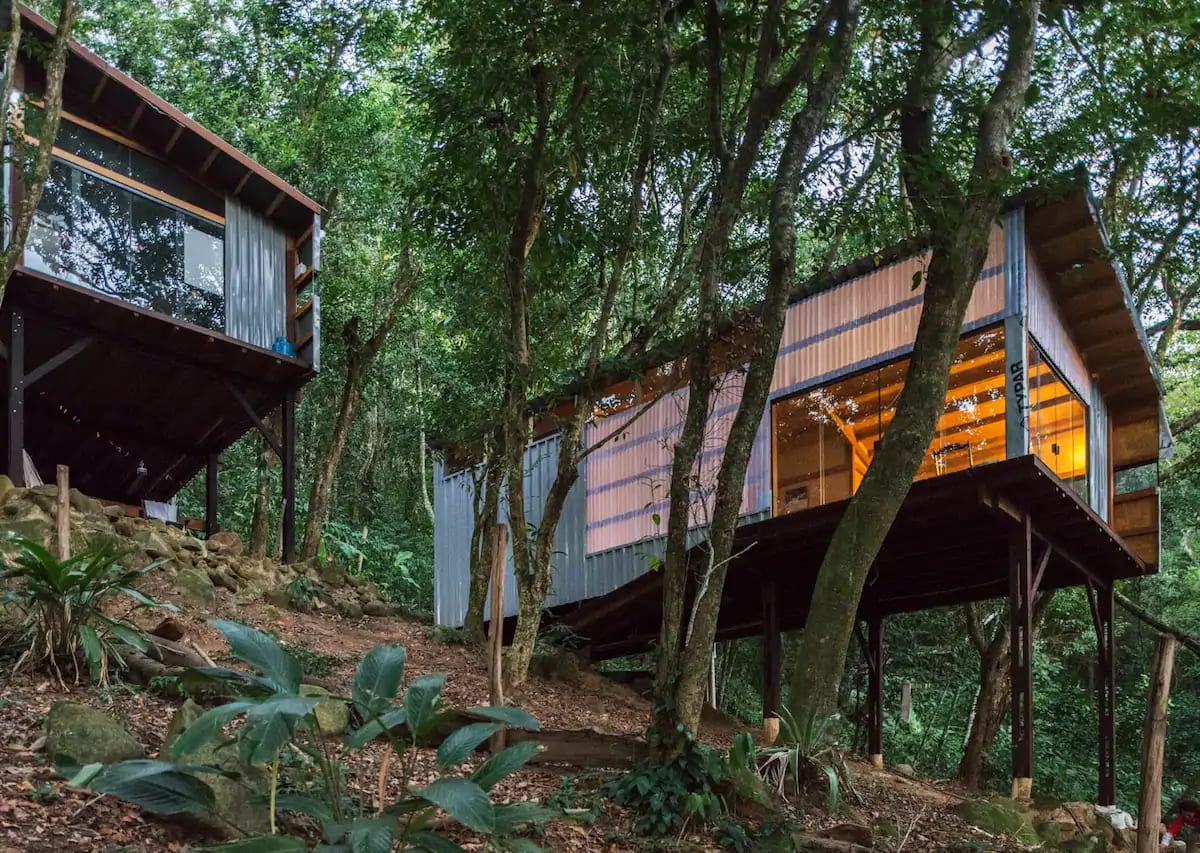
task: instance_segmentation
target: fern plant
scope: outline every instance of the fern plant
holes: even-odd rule
[[[69,783],[109,794],[160,814],[187,814],[220,819],[213,811],[216,796],[204,778],[227,772],[211,765],[189,763],[202,746],[223,737],[227,724],[242,720],[233,737],[243,763],[270,768],[268,794],[271,835],[246,839],[214,849],[247,853],[308,850],[303,839],[276,834],[276,812],[292,812],[319,822],[323,841],[317,849],[331,853],[371,853],[398,849],[441,853],[462,849],[444,836],[445,824],[433,818],[440,809],[455,823],[489,837],[499,849],[525,853],[539,848],[517,834],[523,827],[543,821],[557,812],[531,803],[495,805],[487,794],[498,782],[528,762],[540,748],[535,741],[523,741],[493,755],[468,776],[450,772],[505,726],[535,731],[541,727],[526,711],[511,707],[482,707],[459,712],[445,707],[441,698],[444,675],[425,675],[413,679],[399,699],[406,651],[400,646],[381,646],[368,653],[357,667],[350,702],[362,723],[346,735],[341,751],[332,755],[319,738],[305,735],[319,731],[313,710],[329,696],[309,697],[300,694],[302,674],[299,664],[269,636],[240,623],[219,620],[211,622],[229,641],[232,656],[252,666],[253,672],[209,667],[197,671],[237,687],[238,699],[205,712],[171,744],[167,761],[142,760],[83,767]],[[345,757],[377,739],[385,739],[396,756],[402,795],[391,803],[381,801],[391,761],[384,760],[379,777],[380,801],[370,809],[346,789]],[[280,763],[301,755],[316,766],[321,784],[310,791],[279,790]],[[443,774],[424,786],[411,785],[407,751],[439,741],[436,760]]]
[[[129,613],[140,608],[176,609],[172,605],[159,602],[135,588],[139,580],[162,561],[131,570],[118,563],[128,553],[112,543],[105,543],[60,561],[39,543],[21,537],[10,537],[9,542],[17,548],[15,556],[6,560],[6,568],[0,578],[16,584],[0,592],[0,602],[16,606],[24,613],[19,630],[25,647],[13,670],[28,663],[48,669],[62,681],[64,669],[73,669],[76,683],[80,677],[80,662],[86,662],[93,680],[107,684],[110,663],[123,668],[122,645],[145,651],[149,645],[145,634],[128,619]],[[118,597],[130,601],[132,609],[123,616],[112,615],[105,606]]]

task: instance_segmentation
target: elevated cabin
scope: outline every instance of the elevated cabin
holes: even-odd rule
[[[262,429],[285,463],[285,541],[292,543],[294,412],[297,391],[318,371],[320,358],[320,205],[79,44],[71,43],[65,80],[62,118],[49,179],[0,312],[0,334],[6,366],[6,473],[18,484],[35,471],[50,479],[57,463],[70,466],[72,485],[97,497],[131,505],[170,499],[203,468],[209,468],[208,529],[215,530],[217,464],[221,452],[251,428]],[[36,134],[46,71],[41,63],[24,57],[16,71],[29,134]],[[23,38],[48,46],[54,26],[22,5]],[[21,171],[8,166],[3,175],[7,203],[18,204],[24,191]],[[266,426],[266,417],[282,407],[278,434]]]
[[[1159,552],[1157,462],[1170,448],[1153,359],[1126,287],[1108,255],[1106,239],[1084,180],[1077,176],[1066,190],[1028,192],[1011,199],[991,233],[988,255],[972,296],[951,371],[944,412],[914,485],[871,573],[859,610],[876,703],[881,702],[882,622],[889,614],[1008,596],[1013,617],[1014,655],[1014,779],[1032,777],[1030,611],[1037,590],[1078,585],[1089,591],[1101,661],[1101,801],[1112,804],[1112,582],[1156,571]],[[848,499],[856,490],[896,409],[921,311],[926,253],[890,252],[852,264],[835,274],[835,286],[789,307],[769,400],[752,453],[742,497],[741,521],[722,601],[718,639],[762,634],[768,652],[763,716],[773,716],[779,705],[779,632],[803,627],[821,559]],[[549,607],[589,642],[594,659],[648,649],[657,638],[661,616],[661,573],[649,571],[665,547],[668,477],[688,393],[672,364],[610,389],[584,433],[587,455],[558,527]],[[465,614],[474,474],[442,465],[435,472],[435,607],[440,623],[460,624]],[[743,372],[734,353],[721,374],[699,463],[701,486],[692,507],[695,542],[701,541],[711,490],[742,389]],[[525,486],[532,526],[554,475],[559,437],[551,433],[527,447]],[[882,708],[874,704],[871,752],[880,753]],[[505,583],[505,615],[516,614],[514,583]]]

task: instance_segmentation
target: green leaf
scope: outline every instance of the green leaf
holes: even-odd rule
[[[544,853],[544,849],[530,839],[522,838],[511,838],[503,841],[501,846],[506,850],[512,853]]]
[[[301,678],[300,666],[275,641],[265,634],[243,624],[226,620],[211,620],[210,624],[226,637],[233,655],[256,669],[279,692],[295,695],[298,691]]]
[[[383,734],[384,730],[389,730],[406,723],[406,709],[402,707],[393,710],[367,722],[360,728],[349,733],[345,739],[344,746],[348,749],[360,749],[368,743]]]
[[[407,840],[413,850],[426,851],[426,853],[465,853],[465,849],[452,841],[428,831],[421,831],[407,835]]]
[[[357,667],[352,696],[355,705],[364,717],[380,714],[388,708],[388,702],[396,697],[402,677],[406,655],[405,648],[398,646],[382,646],[371,649]]]
[[[178,736],[170,745],[168,757],[175,761],[190,754],[220,734],[223,727],[237,716],[254,707],[254,703],[246,701],[237,701],[208,710]]]
[[[502,779],[514,772],[532,759],[540,749],[540,745],[534,741],[525,741],[509,747],[490,757],[472,774],[471,779],[485,791],[489,790]]]
[[[104,769],[104,765],[100,763],[92,763],[81,767],[66,783],[69,787],[87,788],[94,778]]]
[[[560,810],[544,806],[536,801],[494,805],[494,832],[498,835],[507,835],[515,832],[524,825],[535,825],[544,823],[549,820],[564,817]]]
[[[277,794],[276,799],[276,810],[291,812],[308,816],[320,821],[322,824],[335,822],[335,816],[329,805],[313,797],[297,794]]]
[[[254,705],[246,714],[246,724],[241,736],[242,741],[250,745],[248,753],[244,753],[251,763],[266,763],[274,759],[282,748],[292,739],[295,726],[303,718],[323,699],[292,696],[276,696]]]
[[[468,709],[466,713],[502,723],[509,727],[522,729],[530,731],[540,731],[541,727],[539,722],[531,715],[521,708],[509,706],[485,706]]]
[[[189,814],[199,816],[210,815],[214,802],[214,796],[211,788],[191,774],[173,764],[151,760],[134,760],[108,766],[94,781],[92,788],[161,815]]]
[[[421,740],[436,724],[440,703],[440,694],[445,681],[445,674],[431,674],[422,676],[413,681],[406,692],[404,700],[408,726],[415,740]]]
[[[147,651],[149,644],[144,633],[125,622],[111,618],[106,620],[109,630],[113,635],[133,648],[143,652]]]
[[[911,290],[914,291],[918,289],[921,285],[923,275],[922,271],[919,270],[913,274]]]
[[[497,723],[474,723],[465,726],[455,731],[446,738],[437,750],[437,763],[443,767],[455,766],[465,761],[477,747],[481,743],[503,727]]]
[[[494,815],[493,806],[484,790],[473,781],[460,777],[443,777],[423,788],[413,791],[417,795],[440,808],[468,829],[484,833],[490,833],[494,826]]]
[[[277,835],[246,838],[238,841],[205,848],[209,851],[220,851],[220,853],[305,853],[308,846],[300,839]]]
[[[392,847],[395,828],[395,820],[387,818],[356,819],[350,826],[347,833],[351,853],[389,853]]]
[[[78,630],[81,643],[93,680],[97,680],[101,677],[104,661],[103,650],[99,636],[93,627],[89,625],[81,625]]]

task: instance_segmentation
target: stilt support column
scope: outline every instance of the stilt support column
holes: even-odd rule
[[[868,619],[866,647],[866,658],[868,669],[867,710],[867,728],[869,760],[874,767],[883,768],[882,742],[883,722],[883,628],[882,617],[873,616]]]
[[[764,660],[763,708],[763,725],[765,740],[772,743],[778,738],[779,730],[781,663],[781,637],[776,600],[776,586],[773,579],[764,578],[762,586],[762,633]]]
[[[206,538],[220,531],[218,517],[219,493],[219,476],[220,454],[213,453],[208,455],[206,470],[206,482],[205,531]]]
[[[1011,674],[1012,793],[1013,799],[1027,799],[1032,796],[1033,758],[1032,655],[1032,615],[1034,591],[1032,556],[1032,532],[1029,518],[1025,514],[1010,536],[1009,547],[1010,578],[1009,591]]]
[[[281,414],[282,430],[282,496],[283,500],[282,519],[283,559],[286,564],[295,561],[295,415],[296,397],[294,391],[288,391],[284,397]]]
[[[1099,776],[1098,805],[1115,805],[1115,666],[1113,618],[1113,590],[1111,584],[1101,584],[1088,579],[1087,592],[1097,638],[1097,660],[1098,676],[1097,680],[1099,765]]]
[[[15,486],[25,486],[24,463],[24,446],[25,416],[24,393],[25,381],[24,358],[25,318],[21,309],[14,305],[9,318],[10,336],[7,360],[7,442],[6,454],[7,474]]]

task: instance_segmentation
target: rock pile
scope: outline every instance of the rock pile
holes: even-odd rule
[[[159,563],[154,571],[168,578],[185,608],[233,614],[239,605],[262,600],[279,607],[307,611],[330,609],[346,618],[392,616],[393,610],[374,583],[350,574],[341,566],[312,562],[288,564],[247,554],[236,532],[219,532],[206,540],[177,526],[156,520],[127,517],[123,506],[106,504],[70,489],[70,524],[71,552],[75,554],[104,542],[111,542],[127,553],[121,562],[130,567]],[[28,488],[16,488],[7,477],[0,475],[0,535],[13,534],[49,546],[54,545],[57,486],[50,484]]]

